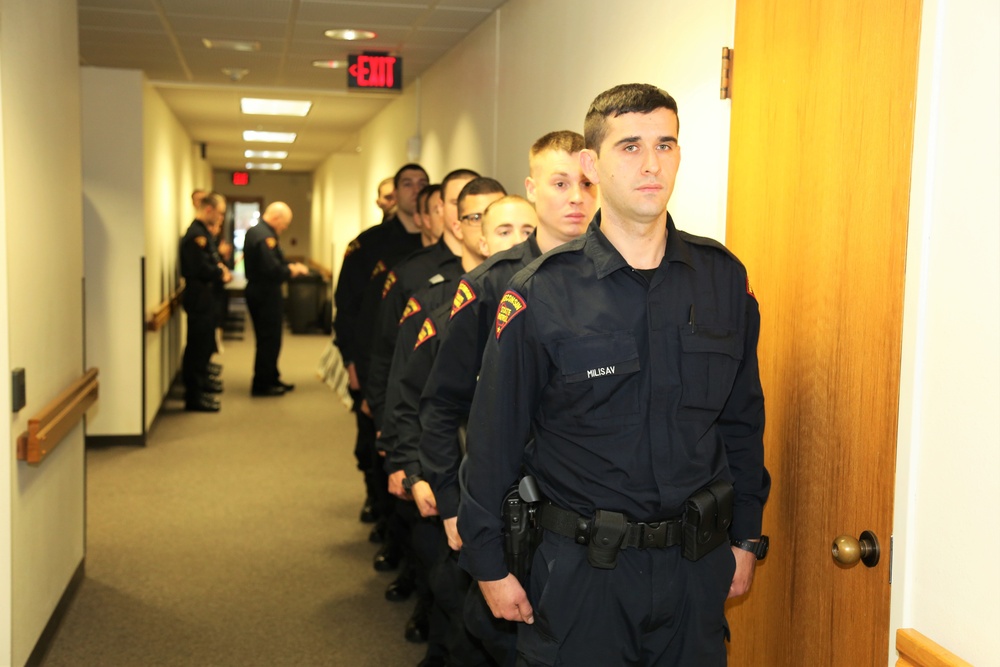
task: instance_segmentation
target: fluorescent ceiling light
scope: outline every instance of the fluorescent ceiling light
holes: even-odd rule
[[[276,143],[293,143],[296,138],[296,133],[292,132],[277,132],[255,131],[249,130],[243,132],[244,141],[254,141]]]
[[[348,65],[347,61],[343,60],[316,60],[312,62],[313,67],[333,69],[339,69],[346,68]]]
[[[246,150],[244,154],[245,158],[262,159],[285,159],[288,155],[287,151],[265,151]]]
[[[346,29],[333,29],[325,31],[324,35],[329,38],[337,40],[350,41],[369,40],[377,38],[377,33],[368,30]]]
[[[260,42],[254,41],[222,40],[215,40],[204,38],[202,40],[204,47],[211,49],[223,49],[248,52],[260,50],[261,46]]]
[[[303,117],[309,113],[312,105],[312,101],[304,101],[273,99],[251,98],[241,98],[241,110],[243,114],[296,116]]]
[[[279,163],[258,163],[246,162],[246,169],[269,170],[278,170],[282,169],[282,165]]]

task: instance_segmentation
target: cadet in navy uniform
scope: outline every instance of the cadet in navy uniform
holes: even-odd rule
[[[231,280],[230,272],[218,258],[210,229],[216,228],[224,216],[226,209],[225,197],[217,193],[210,193],[200,199],[196,218],[189,227],[181,242],[180,253],[181,272],[185,280],[183,304],[188,317],[186,345],[182,365],[182,375],[185,386],[185,408],[190,411],[215,412],[219,411],[219,403],[208,394],[221,391],[221,384],[209,377],[207,370],[215,345],[216,303],[216,287]]]
[[[247,284],[245,292],[256,340],[254,372],[251,392],[252,396],[280,396],[295,387],[281,381],[277,364],[281,346],[283,315],[283,303],[282,284],[291,277],[308,274],[308,268],[300,263],[286,263],[279,242],[279,235],[287,229],[292,220],[292,212],[285,202],[274,202],[267,207],[259,223],[248,230],[244,242],[244,253]]]
[[[369,228],[353,239],[346,249],[334,296],[336,311],[334,323],[335,343],[339,349],[349,377],[349,388],[353,399],[357,425],[355,452],[358,467],[365,475],[366,497],[361,513],[361,521],[372,522],[380,519],[376,499],[387,495],[384,489],[385,476],[376,473],[380,469],[375,459],[375,428],[361,391],[372,325],[365,322],[373,319],[375,311],[365,307],[366,295],[373,290],[377,299],[388,268],[421,246],[421,236],[405,201],[403,211],[396,210],[397,191],[401,187],[408,202],[410,192],[424,188],[429,180],[425,170],[418,164],[407,164],[400,168],[393,177],[379,184],[377,203],[384,213],[382,223]],[[371,538],[376,541],[382,539],[384,530],[373,530]]]
[[[678,231],[666,210],[679,163],[677,106],[672,97],[652,86],[629,83],[598,95],[587,113],[581,168],[601,189],[602,208],[583,237],[545,255],[513,278],[499,305],[470,416],[467,457],[458,528],[464,542],[460,562],[478,582],[494,615],[519,622],[518,653],[521,664],[726,665],[724,600],[749,590],[756,557],[762,557],[761,515],[771,482],[763,463],[764,406],[757,365],[758,309],[743,265],[719,243]],[[527,593],[505,564],[500,503],[523,469],[536,479],[541,495],[542,542],[535,553]],[[698,559],[682,557],[693,544],[678,530],[686,502],[706,488],[729,482],[736,488],[728,534],[714,527],[710,535],[725,541]]]
[[[535,234],[511,249],[491,255],[485,262],[463,276],[454,297],[449,324],[441,335],[441,354],[437,356],[420,403],[421,437],[419,451],[424,477],[433,489],[451,548],[458,551],[462,542],[455,527],[459,500],[458,469],[462,456],[457,439],[459,428],[465,425],[478,379],[481,359],[500,299],[511,277],[543,253],[577,237],[584,232],[596,209],[597,189],[579,168],[579,153],[584,149],[584,137],[575,132],[563,130],[548,133],[537,140],[529,150],[529,174],[525,182],[528,199],[535,204],[538,224]]]

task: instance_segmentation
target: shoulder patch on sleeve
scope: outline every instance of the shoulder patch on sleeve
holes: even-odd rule
[[[458,312],[476,300],[477,296],[469,283],[464,279],[460,281],[454,297],[449,319],[453,318]]]
[[[274,249],[277,245],[277,240],[273,237],[268,237],[265,239],[265,243],[269,249]]]
[[[388,294],[392,288],[395,284],[397,280],[396,274],[392,271],[390,271],[387,276],[383,285],[382,294],[383,300]]]
[[[402,325],[405,320],[417,313],[421,312],[422,306],[416,298],[410,297],[405,305],[404,310],[398,324]]]
[[[415,350],[428,340],[432,338],[436,335],[436,328],[431,318],[427,317],[422,325],[414,346],[414,350]]]
[[[385,272],[387,267],[383,261],[379,260],[374,267],[369,279],[371,279],[380,274]]]
[[[194,239],[195,244],[204,249],[207,245],[207,238],[204,236],[195,236]]]
[[[749,277],[747,275],[746,282],[746,288],[747,294],[756,299],[756,297],[749,280]]]
[[[499,340],[501,333],[510,322],[527,308],[526,300],[513,290],[508,290],[503,296],[500,301],[497,312],[495,325],[496,333],[496,338]]]
[[[345,254],[345,258],[349,256],[361,248],[359,240],[355,239],[349,243],[346,249]]]

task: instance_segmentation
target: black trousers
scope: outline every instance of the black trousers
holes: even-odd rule
[[[283,298],[280,291],[271,291],[262,293],[252,292],[248,289],[246,295],[246,299],[254,330],[256,341],[253,384],[253,389],[264,389],[276,385],[280,379],[277,363],[282,341],[283,307]]]
[[[194,400],[202,393],[201,384],[206,373],[206,369],[215,347],[215,341],[214,312],[196,309],[188,310],[186,343],[182,363],[182,377],[185,387],[185,396],[187,400]]]
[[[518,665],[605,665],[725,667],[727,660],[725,644],[729,631],[723,608],[735,570],[735,559],[727,543],[695,562],[682,559],[680,547],[621,550],[614,570],[596,569],[587,562],[586,549],[570,539],[547,531],[533,561],[528,596],[534,610],[535,624],[518,624]]]

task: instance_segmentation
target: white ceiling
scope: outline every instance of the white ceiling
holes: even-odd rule
[[[285,171],[311,171],[331,153],[356,150],[358,130],[394,98],[394,94],[348,91],[346,70],[314,68],[313,60],[346,60],[348,52],[383,51],[402,58],[405,87],[489,16],[504,0],[402,0],[386,1],[296,0],[78,0],[81,65],[143,70],[195,142],[205,142],[208,160],[218,169],[242,169],[245,164],[244,149],[289,150],[289,157],[283,161]],[[305,118],[246,116],[240,112],[239,98],[244,96],[312,100],[314,106]],[[241,132],[250,129],[298,132],[294,145],[244,143]],[[336,28],[368,29],[377,33],[377,39],[360,42],[334,41],[324,36],[324,31]],[[246,52],[205,48],[201,39],[259,41],[260,51]],[[223,67],[249,70],[241,82],[232,82]]]

